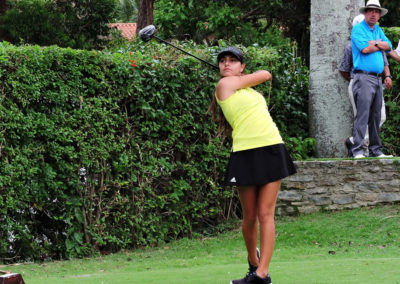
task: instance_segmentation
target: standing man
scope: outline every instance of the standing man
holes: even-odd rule
[[[352,47],[350,42],[344,49],[342,57],[338,66],[338,70],[341,75],[349,82],[348,91],[350,102],[352,106],[353,112],[354,117],[356,117],[357,111],[354,99],[352,87],[353,87],[353,66]],[[386,53],[382,51],[383,58],[384,62],[384,69],[383,73],[384,77],[384,88],[389,89],[392,87],[392,80],[390,74],[389,64],[387,58]],[[368,126],[364,137],[363,150],[363,154],[365,157],[369,157],[369,152],[368,148],[369,144],[369,139]],[[384,101],[382,100],[381,118],[379,127],[382,126],[386,119],[386,113]],[[345,145],[348,151],[347,156],[351,156],[349,150],[354,141],[352,136],[345,139]],[[356,25],[361,23],[365,18],[363,14],[360,14],[354,18],[352,24],[352,28]]]
[[[353,27],[351,36],[354,71],[353,88],[353,93],[357,110],[357,114],[354,121],[353,130],[353,143],[349,148],[350,155],[357,159],[365,157],[363,151],[364,138],[368,125],[369,137],[369,157],[388,157],[382,153],[382,144],[379,135],[379,126],[381,118],[381,112],[383,92],[382,81],[382,73],[384,69],[384,65],[382,51],[388,52],[392,49],[392,45],[381,29],[376,23],[379,21],[380,17],[385,15],[389,11],[381,6],[378,0],[369,0],[365,7],[360,8],[360,13],[364,14],[365,20]]]

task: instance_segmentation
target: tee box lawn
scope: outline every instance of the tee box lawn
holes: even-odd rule
[[[348,211],[316,213],[304,216],[279,218],[276,223],[276,246],[270,269],[273,284],[344,284],[377,283],[400,284],[400,205],[373,208],[357,209]],[[169,283],[173,284],[194,283],[198,284],[229,283],[233,279],[243,278],[247,271],[247,256],[239,227],[232,231],[216,236],[177,240],[154,248],[140,249],[94,258],[47,262],[39,264],[24,264],[0,267],[0,269],[20,273],[27,284],[88,283],[136,283],[144,284]]]

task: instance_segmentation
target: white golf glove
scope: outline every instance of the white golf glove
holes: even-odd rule
[[[400,39],[397,47],[395,51],[400,57]]]

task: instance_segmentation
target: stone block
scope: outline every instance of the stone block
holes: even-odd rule
[[[346,195],[339,195],[334,197],[333,202],[336,204],[344,205],[345,204],[349,204],[354,202],[354,199],[355,195],[353,194],[350,194]]]
[[[313,204],[308,201],[303,201],[301,202],[291,202],[290,204],[293,206],[300,207],[305,206]]]
[[[391,186],[392,186],[394,191],[396,191],[400,192],[400,176],[399,178],[391,180],[389,184]]]
[[[395,159],[379,159],[379,161],[378,159],[379,163],[385,166],[386,165],[393,165],[395,161]]]
[[[357,193],[355,197],[355,199],[357,202],[360,201],[365,202],[370,201],[374,201],[378,200],[378,193],[366,192],[368,193]]]
[[[375,192],[379,191],[379,188],[377,184],[373,182],[360,182],[355,184],[355,190],[359,192]]]
[[[278,216],[283,216],[287,215],[285,211],[285,208],[281,207],[275,209],[275,214]]]
[[[381,192],[400,192],[400,190],[396,190],[396,188],[391,185],[389,181],[383,181],[378,183],[380,193]]]
[[[336,211],[340,209],[340,207],[336,204],[332,204],[328,206],[325,208],[331,211]]]
[[[344,175],[343,180],[345,183],[354,182],[361,182],[363,180],[361,174],[350,171],[348,172],[349,174]]]
[[[378,197],[378,200],[381,202],[393,202],[400,201],[400,193],[380,193]]]
[[[328,193],[328,188],[326,187],[315,187],[317,188],[310,189],[306,189],[305,192],[311,195],[318,194],[323,194]]]
[[[319,206],[324,205],[328,205],[332,203],[331,198],[329,196],[323,195],[320,196],[318,195],[314,196],[310,196],[310,200],[312,200],[314,204]]]
[[[352,183],[345,183],[344,185],[338,188],[335,192],[342,194],[355,193],[354,187]]]
[[[378,166],[374,166],[370,168],[369,168],[368,172],[371,173],[378,173],[382,171],[382,169]]]
[[[385,180],[393,180],[398,179],[400,178],[400,174],[396,172],[392,171],[387,171],[389,172],[383,172],[380,176],[379,174],[380,179]]]
[[[286,213],[288,213],[290,215],[296,214],[297,213],[297,209],[296,211],[295,207],[289,206],[287,207],[286,208]]]
[[[359,180],[364,183],[373,183],[375,182],[377,178],[376,174],[372,174],[369,172],[365,171],[359,174],[360,178]]]
[[[300,214],[307,214],[320,211],[320,207],[314,206],[301,206],[303,207],[299,207],[298,210]]]
[[[358,203],[360,207],[364,207],[369,206],[369,203],[367,202],[361,201],[357,201],[357,205]]]
[[[338,184],[340,182],[342,182],[340,177],[336,175],[334,176],[327,175],[324,173],[319,175],[319,180],[316,182],[317,186],[334,186]]]
[[[337,168],[337,164],[339,164],[334,160],[330,161],[321,161],[319,164],[321,168],[325,168],[323,170],[325,173],[326,169],[327,168]]]
[[[301,201],[303,197],[301,194],[295,191],[280,191],[278,195],[278,200],[287,201]]]
[[[288,181],[297,182],[309,182],[313,181],[314,177],[313,175],[301,175],[298,173],[296,174],[291,176],[287,178]]]
[[[348,204],[344,205],[344,207],[342,208],[347,209],[354,209],[362,207],[357,203],[351,203],[353,204]]]
[[[304,183],[294,182],[289,182],[283,181],[281,188],[282,186],[282,188],[298,190],[303,190],[305,189],[305,185]]]

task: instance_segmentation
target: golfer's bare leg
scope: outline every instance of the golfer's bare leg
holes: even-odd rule
[[[257,209],[257,195],[258,195],[256,187],[239,187],[238,190],[240,200],[242,208],[243,217],[242,226],[242,231],[244,239],[248,253],[248,259],[251,264],[258,267],[258,260],[256,251],[257,245],[258,232]]]
[[[259,276],[265,278],[268,273],[269,266],[272,256],[274,248],[275,242],[275,222],[274,224],[275,207],[279,190],[281,184],[281,180],[272,182],[260,187],[258,195],[258,220],[260,224],[260,246],[261,254],[260,263],[256,272]]]

